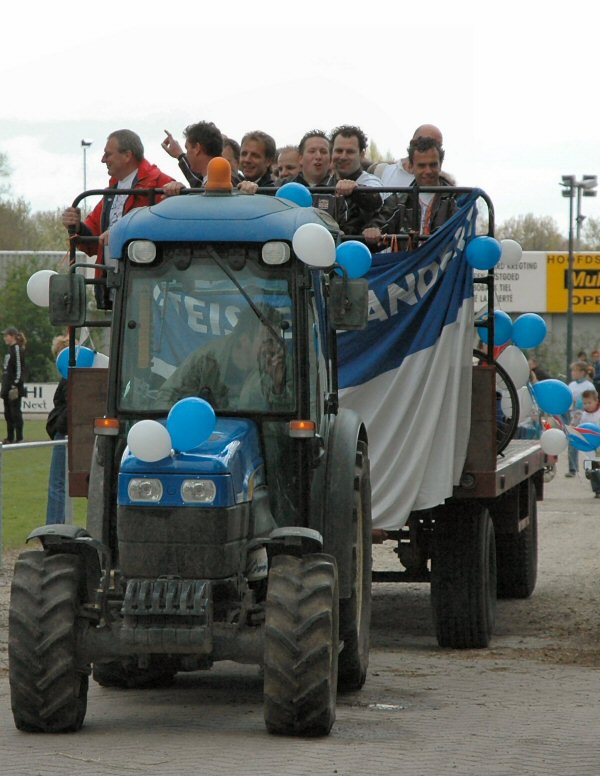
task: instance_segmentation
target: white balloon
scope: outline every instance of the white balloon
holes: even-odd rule
[[[32,275],[27,282],[27,294],[31,302],[41,307],[49,307],[49,285],[50,277],[59,273],[52,270],[40,270]]]
[[[172,447],[171,438],[169,433],[165,426],[153,420],[146,419],[135,423],[130,430],[127,437],[127,441],[129,448],[134,455],[141,460],[147,462],[156,462],[170,455]]]
[[[504,415],[508,418],[513,417],[513,407],[510,393],[505,390],[501,390],[501,408]]]
[[[96,352],[93,363],[92,364],[92,368],[107,368],[109,364],[109,358],[104,353]]]
[[[522,422],[530,416],[534,408],[533,400],[528,386],[526,385],[518,390],[517,393],[519,401],[519,422]]]
[[[336,256],[336,249],[334,240],[331,234],[324,226],[314,223],[308,223],[298,227],[293,236],[292,243],[294,251],[300,260],[310,266],[323,268],[332,266],[335,262]]]
[[[514,240],[510,239],[505,239],[500,242],[502,250],[501,255],[501,263],[506,266],[516,266],[521,261],[523,252],[520,244]]]
[[[561,429],[555,428],[544,430],[540,438],[540,442],[543,452],[549,455],[557,455],[564,451],[568,446],[568,440],[566,434]]]
[[[497,363],[504,368],[513,382],[517,390],[527,385],[530,375],[530,368],[527,359],[521,350],[517,347],[513,345],[508,345],[501,353],[497,359]]]
[[[506,390],[501,390],[501,407],[504,414],[508,418],[512,417],[515,410],[518,415],[518,420],[520,424],[530,417],[534,404],[528,386],[524,386],[517,391],[517,396],[518,406],[514,408],[510,393]]]

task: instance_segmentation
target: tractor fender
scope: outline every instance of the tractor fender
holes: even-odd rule
[[[34,529],[28,536],[26,540],[39,539],[45,552],[53,554],[62,553],[81,555],[85,571],[87,595],[87,600],[92,600],[95,592],[99,585],[103,566],[110,569],[110,553],[108,548],[82,528],[74,525],[64,524],[51,524]]]
[[[342,408],[330,423],[325,441],[325,467],[321,466],[317,476],[318,484],[312,495],[319,500],[322,506],[321,517],[321,531],[323,538],[323,551],[334,556],[338,567],[340,598],[347,598],[351,596],[352,574],[352,553],[354,537],[353,529],[354,483],[358,444],[359,440],[367,442],[367,434],[365,426],[359,415],[350,409]]]

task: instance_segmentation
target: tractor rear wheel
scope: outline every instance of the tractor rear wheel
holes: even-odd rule
[[[354,485],[354,501],[352,529],[355,537],[352,552],[352,593],[350,598],[340,600],[340,638],[343,642],[343,647],[339,657],[338,676],[338,689],[343,690],[358,690],[364,685],[368,668],[371,606],[372,542],[370,473],[367,446],[364,442],[360,442],[357,449]]]

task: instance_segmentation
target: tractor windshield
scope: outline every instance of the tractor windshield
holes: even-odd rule
[[[288,273],[261,265],[258,257],[259,247],[221,245],[203,247],[180,245],[163,247],[161,258],[150,266],[129,264],[123,330],[120,384],[120,407],[124,411],[168,410],[178,400],[191,396],[203,397],[219,412],[274,412],[292,410],[295,404],[293,367],[291,357],[293,338],[292,300]]]

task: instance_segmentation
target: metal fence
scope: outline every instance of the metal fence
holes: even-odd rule
[[[26,442],[15,444],[3,445],[0,441],[0,568],[2,564],[3,543],[4,523],[3,519],[4,507],[4,456],[16,450],[22,451],[23,450],[44,447],[52,447],[61,445],[68,446],[68,438],[63,440],[49,441]],[[73,524],[73,504],[72,500],[68,495],[68,448],[67,446],[65,457],[65,522],[69,524]]]

